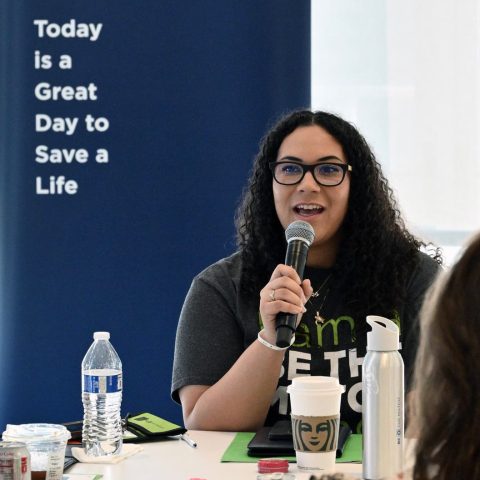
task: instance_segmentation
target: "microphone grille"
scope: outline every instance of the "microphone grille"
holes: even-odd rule
[[[291,223],[286,229],[285,234],[287,242],[295,238],[301,239],[306,242],[309,247],[311,245],[315,237],[314,231],[312,226],[307,222],[302,221],[298,220]]]

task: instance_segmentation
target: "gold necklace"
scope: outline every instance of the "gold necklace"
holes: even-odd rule
[[[316,325],[323,324],[326,320],[320,313],[324,305],[330,289],[328,288],[326,291],[321,303],[321,304],[316,312],[315,317],[314,315]],[[330,273],[327,277],[317,290],[313,293],[312,294],[309,300],[309,303],[311,303],[311,299],[319,297],[320,293],[320,292],[326,285],[330,279],[331,278],[331,274]]]
[[[329,292],[329,289],[327,289],[327,290],[321,304],[319,308],[316,312],[316,315],[314,316],[316,325],[323,324],[326,320],[321,314],[320,316],[320,312],[322,309]]]

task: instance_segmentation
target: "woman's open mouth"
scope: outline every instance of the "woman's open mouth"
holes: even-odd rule
[[[311,216],[322,213],[325,209],[325,208],[320,205],[316,204],[299,204],[294,207],[294,211],[299,215],[309,217],[307,216]]]

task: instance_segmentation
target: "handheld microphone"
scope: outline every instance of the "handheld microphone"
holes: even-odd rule
[[[301,280],[303,280],[304,269],[309,248],[315,237],[313,228],[309,223],[302,221],[295,221],[288,226],[285,232],[287,243],[287,248],[285,264],[293,267],[298,274]],[[289,346],[293,335],[296,329],[297,314],[289,314],[281,312],[276,316],[276,346],[284,348]]]

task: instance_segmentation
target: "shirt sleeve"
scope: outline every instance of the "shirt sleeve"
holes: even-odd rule
[[[242,353],[244,348],[242,331],[235,315],[235,301],[236,293],[232,280],[226,276],[204,272],[195,278],[186,297],[181,313],[177,330],[174,356],[171,395],[173,400],[180,403],[178,392],[180,388],[189,385],[213,385],[228,371]]]
[[[417,350],[418,349],[420,333],[419,318],[420,311],[427,291],[434,281],[441,268],[432,258],[427,255],[422,253],[418,264],[409,282],[407,289],[407,295],[404,315],[405,321],[402,327],[405,328],[405,335],[402,341],[402,355],[404,360],[405,372],[405,391],[408,392],[413,388],[411,384]]]

